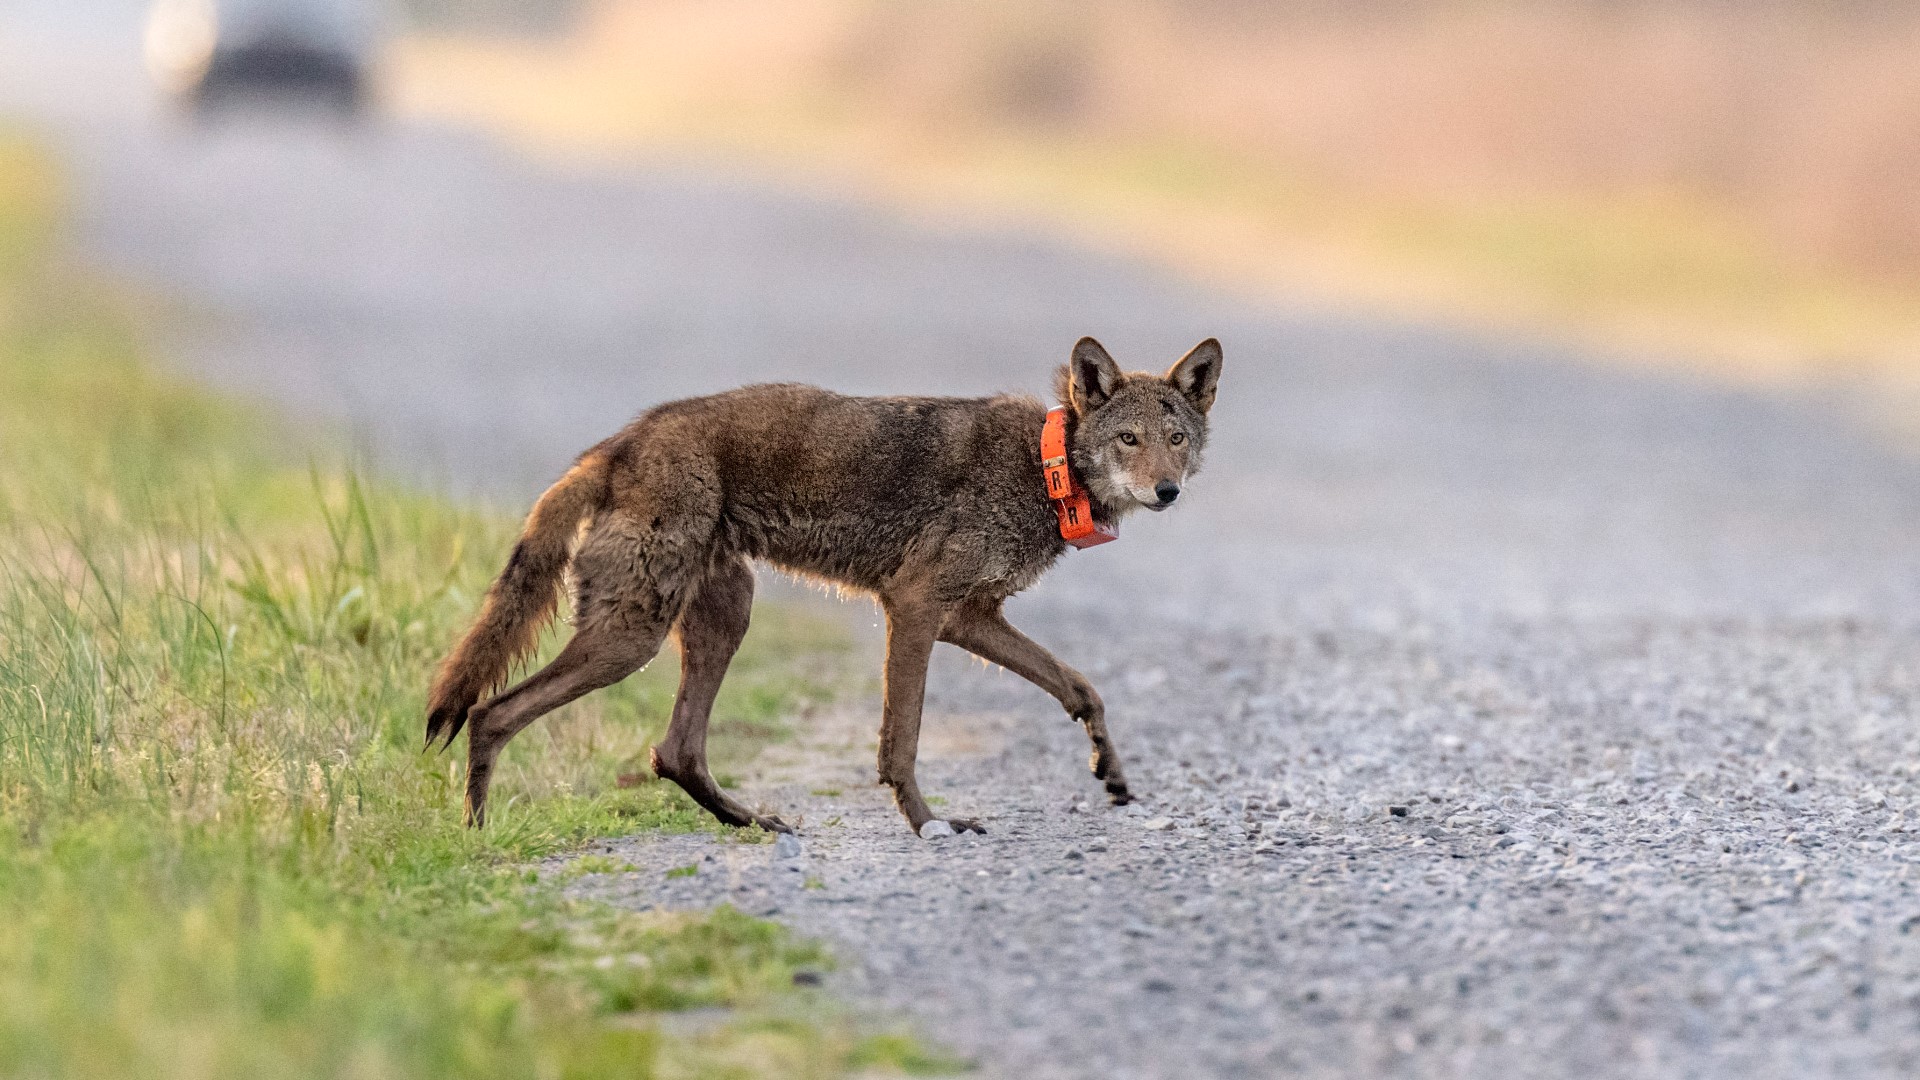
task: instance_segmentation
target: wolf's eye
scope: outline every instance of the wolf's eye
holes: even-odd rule
[[[1184,433],[1180,432],[1175,432],[1171,434],[1169,441],[1171,445],[1180,445],[1185,441],[1186,437]]]
[[[1129,432],[1124,432],[1119,435],[1119,439],[1123,444],[1131,446],[1136,445],[1138,441],[1136,436]]]

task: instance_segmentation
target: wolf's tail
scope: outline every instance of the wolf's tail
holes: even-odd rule
[[[529,653],[557,607],[562,576],[570,560],[572,542],[579,525],[604,499],[607,486],[605,459],[591,451],[538,499],[503,572],[490,587],[476,622],[442,666],[428,697],[427,746],[442,738],[449,745],[463,727],[473,706],[504,683],[515,664]]]

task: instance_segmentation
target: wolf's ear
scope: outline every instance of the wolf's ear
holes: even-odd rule
[[[1223,360],[1221,347],[1217,339],[1209,338],[1195,347],[1168,371],[1165,377],[1169,383],[1203,414],[1208,412],[1215,398]]]
[[[1091,337],[1082,337],[1075,346],[1067,368],[1067,402],[1078,414],[1085,415],[1104,405],[1120,387],[1126,377],[1101,344]]]

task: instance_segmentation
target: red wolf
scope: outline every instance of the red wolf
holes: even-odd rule
[[[1029,586],[1064,552],[1067,511],[1050,500],[1041,446],[1048,411],[1033,398],[848,397],[800,384],[754,386],[657,406],[587,452],[538,500],[503,572],[490,588],[476,623],[444,663],[430,692],[427,743],[469,730],[466,822],[483,825],[490,776],[503,745],[548,711],[624,678],[650,661],[670,632],[678,636],[683,674],[666,735],[652,751],[652,767],[726,824],[791,832],[778,817],[752,812],[718,787],[707,769],[705,746],[710,709],[729,662],[747,629],[754,588],[751,560],[874,594],[886,614],[887,642],[878,771],[912,828],[922,836],[983,828],[974,819],[935,819],[914,778],[927,664],[935,642],[946,641],[1017,673],[1056,699],[1092,740],[1091,768],[1115,805],[1129,802],[1128,786],[1106,730],[1103,702],[1086,679],[1008,623],[1003,600]],[[1223,360],[1217,340],[1203,341],[1163,375],[1122,372],[1099,342],[1084,337],[1054,379],[1064,410],[1066,464],[1097,525],[1109,526],[1136,508],[1168,508],[1200,464]],[[563,576],[570,568],[575,585],[573,637],[551,664],[491,698],[555,612]]]

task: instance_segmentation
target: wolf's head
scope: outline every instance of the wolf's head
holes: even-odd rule
[[[1093,497],[1117,516],[1142,506],[1158,511],[1173,504],[1188,477],[1198,470],[1208,431],[1207,414],[1215,398],[1222,362],[1221,347],[1215,338],[1203,341],[1163,375],[1123,372],[1098,341],[1088,336],[1077,343],[1070,359],[1056,374],[1056,394],[1077,418],[1069,450],[1073,466]]]

